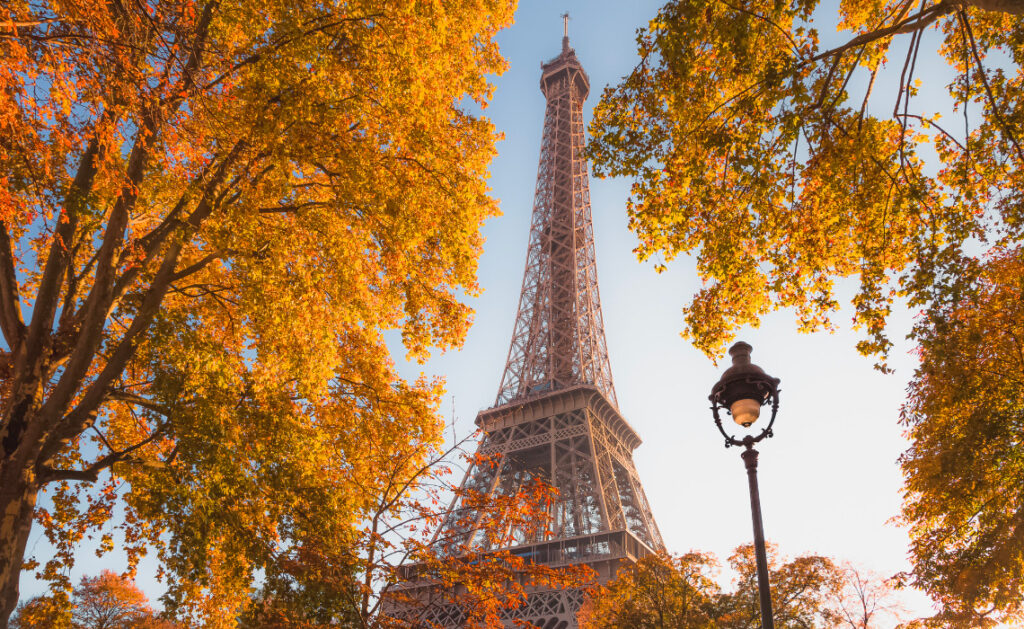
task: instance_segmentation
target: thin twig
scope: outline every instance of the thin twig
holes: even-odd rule
[[[971,50],[994,117],[1008,140],[1012,144],[1016,151],[1021,164],[1024,165],[1024,153],[1002,115],[987,79],[987,73],[980,58],[970,24],[964,11],[960,9],[957,14],[968,35]]]

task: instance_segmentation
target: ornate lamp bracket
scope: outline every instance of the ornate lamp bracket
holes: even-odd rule
[[[773,425],[777,414],[779,403],[779,394],[778,379],[757,375],[752,375],[738,380],[733,380],[727,383],[720,382],[716,384],[709,398],[712,403],[711,409],[716,426],[725,440],[725,447],[743,446],[749,449],[756,443],[773,436]],[[771,415],[768,424],[756,435],[746,435],[741,438],[729,434],[724,428],[719,410],[724,408],[727,412],[730,406],[726,403],[727,395],[727,388],[733,388],[734,384],[755,390],[762,395],[762,406],[771,404]]]

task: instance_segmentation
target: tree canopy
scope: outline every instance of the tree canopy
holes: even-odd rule
[[[859,350],[884,357],[891,344],[884,327],[895,299],[905,298],[913,305],[928,304],[958,273],[963,261],[981,248],[1021,240],[1024,149],[1024,24],[1020,0],[950,2],[840,0],[837,12],[815,0],[776,2],[764,0],[672,0],[638,34],[639,65],[619,84],[606,89],[595,112],[589,148],[597,174],[630,177],[635,181],[629,203],[630,226],[638,237],[637,256],[664,264],[681,254],[694,252],[703,287],[685,308],[685,335],[710,356],[719,355],[738,327],[755,324],[772,309],[792,308],[803,332],[832,327],[831,315],[839,308],[836,279],[858,277],[854,324],[865,331]],[[917,99],[925,57],[945,61],[953,78],[947,88],[951,111],[933,112],[934,102]],[[834,25],[849,36],[831,48],[820,45],[820,34]]]
[[[132,581],[110,571],[105,570],[95,577],[83,577],[67,604],[46,596],[34,597],[19,606],[12,624],[18,629],[173,629],[175,625],[156,616],[145,596]]]
[[[944,605],[943,619],[981,627],[985,621],[1024,622],[1024,252],[1018,247],[999,253],[963,275],[954,294],[931,314],[932,327],[921,337],[921,364],[910,384],[902,418],[913,444],[900,460],[907,481],[903,519],[911,528],[915,572],[907,578],[930,593]]]
[[[579,615],[580,626],[585,629],[612,629],[622,627],[632,627],[638,629],[712,629],[719,615],[716,606],[721,594],[719,587],[713,578],[717,563],[713,556],[703,553],[691,552],[677,557],[661,554],[645,556],[634,565],[621,570],[612,581],[589,592]]]
[[[484,181],[496,138],[492,125],[470,109],[485,106],[491,92],[485,76],[504,67],[492,36],[511,20],[514,1],[494,0],[434,3],[181,0],[141,4],[17,1],[5,4],[0,29],[0,564],[0,628],[13,609],[33,514],[58,552],[40,573],[65,590],[76,543],[117,512],[120,540],[132,560],[156,545],[171,583],[165,603],[178,613],[234,620],[258,570],[270,581],[287,570],[292,552],[318,543],[330,548],[352,542],[354,526],[377,506],[375,490],[412,479],[441,439],[438,381],[403,381],[396,373],[384,332],[397,329],[411,358],[461,343],[471,316],[461,297],[475,292],[481,221],[497,213]],[[40,491],[47,492],[46,508],[35,508]]]
[[[610,583],[591,589],[579,615],[581,629],[617,629],[627,627],[641,629],[757,629],[761,624],[755,555],[751,544],[737,547],[729,560],[729,566],[736,575],[733,589],[724,591],[716,581],[718,562],[712,554],[692,552],[677,557],[661,554],[644,557],[634,565],[622,568]],[[888,602],[892,589],[885,581],[822,556],[808,555],[781,562],[774,546],[769,546],[770,581],[775,625],[781,629],[794,629],[814,627],[849,627],[866,629],[880,602]],[[860,619],[849,611],[853,604],[866,606]]]

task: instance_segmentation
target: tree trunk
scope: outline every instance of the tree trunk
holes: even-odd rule
[[[31,529],[38,488],[34,474],[29,470],[23,470],[20,474],[16,474],[15,482],[11,483],[6,482],[0,489],[0,513],[2,517],[0,524],[0,629],[7,629],[9,619],[17,605],[19,596],[19,583],[27,541]],[[3,470],[0,478],[8,478],[12,475],[9,470]]]

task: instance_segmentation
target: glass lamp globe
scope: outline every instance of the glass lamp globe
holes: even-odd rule
[[[730,412],[735,422],[745,428],[749,427],[759,418],[761,406],[761,402],[758,400],[748,398],[735,401],[730,406]]]

